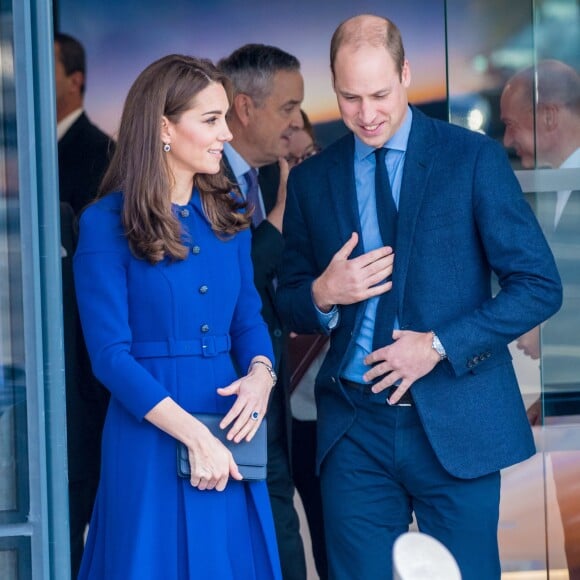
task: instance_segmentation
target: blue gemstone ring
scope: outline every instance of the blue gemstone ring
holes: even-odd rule
[[[257,411],[253,411],[251,415],[251,418],[253,421],[257,421],[259,418],[259,413]]]

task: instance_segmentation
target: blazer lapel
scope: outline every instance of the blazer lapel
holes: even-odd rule
[[[355,257],[363,253],[361,229],[354,172],[354,136],[349,134],[335,144],[338,149],[337,154],[333,156],[328,168],[328,177],[330,185],[330,203],[339,227],[341,238],[343,245],[350,237],[355,230],[359,235],[359,242],[351,255]]]
[[[413,109],[413,120],[407,148],[400,195],[395,263],[393,271],[393,288],[397,291],[398,307],[398,312],[401,313],[412,244],[418,215],[426,189],[428,178],[436,156],[435,147],[435,139],[428,118],[414,107]]]

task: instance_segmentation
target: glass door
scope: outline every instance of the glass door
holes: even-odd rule
[[[564,286],[563,308],[550,320],[513,343],[511,349],[522,394],[534,432],[538,452],[533,458],[502,473],[502,496],[499,537],[504,578],[580,578],[580,331],[580,183],[580,88],[578,74],[580,63],[580,21],[579,6],[577,0],[514,0],[508,4],[500,0],[446,0],[449,105],[451,121],[474,130],[486,133],[504,144],[527,199],[534,209],[555,256]]]
[[[18,1],[0,0],[0,579],[5,580],[69,579],[67,486],[64,374],[60,277],[60,250],[56,177],[56,158],[51,3],[43,0]]]

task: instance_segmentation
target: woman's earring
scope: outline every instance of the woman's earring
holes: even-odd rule
[[[167,153],[171,151],[171,145],[168,143],[164,143],[163,147],[163,151]]]

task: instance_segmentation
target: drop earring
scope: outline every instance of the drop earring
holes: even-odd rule
[[[164,143],[163,147],[163,151],[166,153],[170,152],[171,150],[171,145],[168,143]]]

